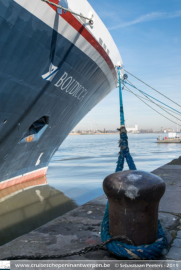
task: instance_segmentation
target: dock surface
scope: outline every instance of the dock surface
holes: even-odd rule
[[[0,247],[0,259],[3,259],[11,257],[25,256],[34,256],[39,259],[43,256],[50,260],[52,255],[60,255],[77,251],[85,247],[102,243],[100,234],[101,228],[101,223],[103,219],[107,199],[105,195],[103,195],[91,201],[40,227],[35,230],[16,239]],[[181,159],[177,159],[153,171],[152,173],[161,177],[166,182],[166,191],[160,202],[159,211],[159,218],[161,222],[169,243],[168,249],[163,251],[162,255],[157,259],[164,260],[180,260],[181,256]],[[115,260],[116,258],[106,250],[100,250],[93,252],[91,251],[81,256],[77,255],[65,257],[64,260]]]

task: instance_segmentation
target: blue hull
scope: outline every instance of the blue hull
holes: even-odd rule
[[[71,42],[30,13],[15,2],[11,0],[1,0],[0,3],[0,181],[2,181],[40,169],[48,166],[50,160],[55,152],[70,132],[77,124],[94,106],[108,94],[113,89],[107,77],[96,63]],[[27,132],[33,123],[45,116],[48,120],[45,127],[39,137],[34,136],[32,140],[27,139]],[[55,29],[59,19],[56,14],[54,23]],[[78,32],[74,40],[79,39],[80,34]]]

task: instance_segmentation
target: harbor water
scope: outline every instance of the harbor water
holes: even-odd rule
[[[118,149],[119,134],[113,134],[109,135],[88,135],[70,136],[66,139],[57,153],[55,154],[50,163],[47,175],[48,183],[52,186],[61,191],[76,202],[79,205],[87,202],[98,196],[103,194],[102,183],[105,177],[115,171],[119,148]],[[130,152],[138,170],[142,170],[150,172],[159,167],[171,161],[172,159],[177,158],[181,155],[181,144],[156,144],[158,134],[128,134]],[[126,162],[125,163],[125,169],[128,169]]]
[[[119,148],[118,149],[119,134],[88,135],[68,136],[67,138],[53,157],[48,167],[47,177],[37,179],[0,191],[0,216],[1,220],[0,229],[0,246],[14,239],[39,227],[57,217],[103,194],[102,183],[105,177],[115,171]],[[156,144],[158,134],[129,134],[129,144],[130,152],[138,169],[150,172],[159,167],[171,161],[172,159],[177,158],[181,155],[181,144]],[[124,169],[128,169],[126,163]]]

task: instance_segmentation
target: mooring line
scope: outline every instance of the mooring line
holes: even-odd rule
[[[124,69],[126,72],[141,82],[150,88],[158,93],[163,96],[167,99],[174,103],[178,106],[181,107],[181,105],[180,105],[174,101],[163,94],[157,90],[146,83],[134,75],[128,71]]]
[[[138,98],[149,107],[156,112],[168,120],[180,126],[181,126],[181,125],[174,121],[170,119],[164,115],[162,114],[151,106],[144,101],[139,97],[132,91],[126,86],[125,86],[130,92],[136,96],[138,97],[136,98]]]

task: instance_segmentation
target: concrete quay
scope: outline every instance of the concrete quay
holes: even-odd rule
[[[4,259],[8,257],[29,256],[33,255],[37,257],[46,256],[50,260],[52,255],[59,255],[74,252],[88,246],[99,244],[101,243],[100,229],[102,220],[104,215],[105,207],[107,200],[106,196],[104,195],[89,202],[42,226],[33,231],[18,238],[0,247],[0,259]],[[168,249],[163,251],[162,255],[157,259],[162,260],[181,260],[181,159],[177,159],[153,171],[152,173],[161,177],[166,182],[166,191],[160,202],[159,211],[159,219],[160,219],[169,243]],[[64,258],[63,260],[112,260],[119,259],[105,250],[99,250],[101,251],[90,252],[84,255],[75,255]]]

